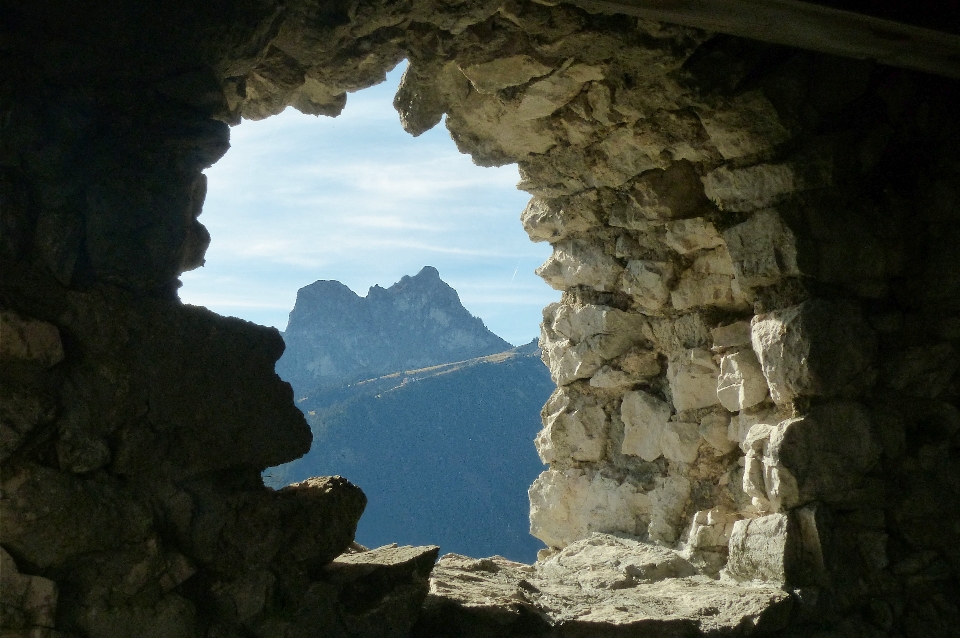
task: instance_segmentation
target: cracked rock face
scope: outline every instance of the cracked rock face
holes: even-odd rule
[[[945,80],[561,4],[486,1],[333,4],[267,1],[231,5],[128,1],[93,7],[12,2],[2,53],[10,80],[0,84],[0,431],[4,626],[41,635],[285,636],[398,634],[443,635],[697,635],[783,629],[784,635],[949,636],[960,626],[957,349],[960,300],[957,88]],[[429,551],[370,551],[368,567],[341,567],[353,580],[329,575],[349,543],[365,499],[356,487],[334,476],[275,493],[264,488],[258,472],[306,451],[309,432],[273,369],[284,344],[275,332],[184,306],[175,298],[179,273],[201,265],[209,237],[199,220],[206,184],[202,172],[228,149],[229,124],[271,116],[289,105],[307,113],[336,115],[351,92],[373,84],[402,59],[410,61],[395,102],[402,127],[415,136],[443,121],[460,149],[482,167],[517,162],[530,202],[520,219],[533,241],[549,241],[554,253],[538,272],[563,298],[545,310],[540,346],[558,390],[550,399],[536,446],[549,466],[530,489],[532,531],[549,546],[536,567],[450,556],[440,561],[424,611]]]

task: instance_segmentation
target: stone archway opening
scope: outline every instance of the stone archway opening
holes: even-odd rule
[[[421,6],[247,7],[236,18],[197,8],[206,32],[157,30],[171,14],[146,10],[118,16],[170,56],[146,49],[120,59],[98,53],[88,39],[71,43],[90,56],[62,62],[89,82],[76,84],[25,46],[14,68],[41,84],[3,90],[4,125],[17,132],[4,159],[4,323],[16,396],[27,397],[5,437],[3,536],[5,574],[14,562],[22,592],[61,587],[60,602],[16,603],[25,625],[106,637],[147,625],[158,635],[294,635],[323,626],[344,635],[467,635],[662,633],[685,635],[770,631],[796,636],[825,629],[884,635],[950,635],[957,627],[957,371],[959,275],[953,253],[957,237],[956,84],[942,78],[622,16],[595,15],[562,4],[480,2]],[[258,471],[304,451],[310,437],[269,370],[280,351],[274,335],[177,305],[170,299],[177,275],[202,259],[205,237],[195,221],[203,191],[198,173],[225,151],[225,120],[276,112],[289,103],[309,112],[336,112],[346,92],[364,86],[404,56],[412,62],[397,98],[404,129],[417,134],[446,118],[456,142],[480,164],[518,162],[531,202],[522,216],[530,236],[554,247],[540,274],[564,296],[544,313],[543,348],[558,390],[548,403],[537,448],[552,465],[531,488],[533,530],[552,547],[534,566],[453,557],[435,566],[425,607],[429,549],[344,555],[364,499],[345,481],[320,478],[274,494],[263,490]],[[207,378],[216,369],[230,369],[231,391],[212,389]],[[36,28],[24,40],[63,50]],[[30,26],[44,23],[24,7],[17,17]],[[51,86],[70,98],[51,106]]]

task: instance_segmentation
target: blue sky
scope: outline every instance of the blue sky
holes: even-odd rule
[[[299,288],[319,279],[339,280],[362,296],[374,283],[386,287],[428,265],[436,266],[442,278],[457,290],[465,307],[501,337],[516,345],[537,337],[542,307],[560,297],[532,272],[550,255],[549,245],[531,243],[518,219],[530,196],[514,188],[519,179],[516,165],[483,169],[458,152],[443,124],[415,139],[403,131],[391,103],[404,65],[400,65],[381,85],[350,95],[343,113],[337,118],[306,116],[290,108],[281,114],[258,122],[245,122],[231,130],[231,151],[208,171],[208,193],[200,219],[213,236],[204,267],[182,275],[181,300],[283,330]]]

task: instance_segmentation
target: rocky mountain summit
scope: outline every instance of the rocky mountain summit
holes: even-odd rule
[[[385,289],[377,285],[371,287],[365,297],[360,297],[341,282],[322,280],[300,289],[284,337],[287,349],[276,365],[277,373],[291,384],[298,398],[310,392],[396,372],[475,358],[509,350],[513,346],[488,330],[480,319],[471,315],[462,305],[456,291],[442,280],[435,267],[425,266],[416,276],[403,276],[399,282]]]

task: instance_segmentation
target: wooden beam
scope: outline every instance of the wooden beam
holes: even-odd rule
[[[880,63],[960,79],[960,36],[892,21],[793,0],[566,0],[591,12],[624,14],[659,21],[845,57],[874,60]]]

